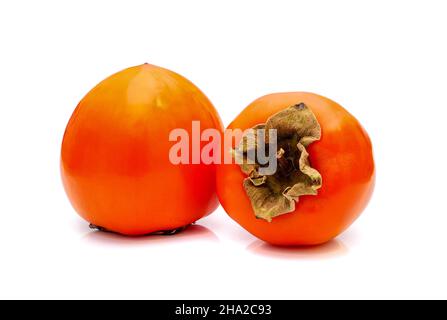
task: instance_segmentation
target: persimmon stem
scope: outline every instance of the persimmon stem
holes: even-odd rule
[[[168,230],[163,230],[157,231],[143,235],[143,236],[156,235],[168,236],[177,234],[181,232],[191,225],[190,223],[189,225],[183,226],[179,228]],[[95,230],[103,232],[111,233],[115,233],[118,234],[118,233],[107,229],[103,227],[92,224],[89,224],[89,228]]]
[[[321,138],[321,128],[314,114],[304,103],[299,103],[283,110],[268,118],[265,124],[261,124],[254,127],[256,139],[243,138],[233,154],[238,154],[242,156],[241,170],[248,176],[243,183],[247,195],[250,199],[255,216],[270,222],[274,217],[295,211],[295,202],[298,202],[300,196],[309,195],[315,195],[322,184],[322,178],[319,172],[311,167],[308,153],[306,147]],[[277,162],[276,171],[265,174],[260,173],[261,164],[248,161],[248,150],[261,148],[265,151],[268,142],[264,135],[260,134],[258,130],[265,130],[265,134],[273,129],[277,134],[276,158]],[[264,141],[258,141],[258,137],[264,137]]]

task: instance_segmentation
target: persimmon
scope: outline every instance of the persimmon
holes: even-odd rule
[[[217,171],[217,186],[218,196],[223,207],[230,217],[255,236],[273,245],[314,245],[326,242],[343,232],[361,213],[367,204],[373,192],[375,177],[375,168],[371,142],[367,133],[355,117],[338,104],[331,100],[316,94],[300,92],[291,92],[266,95],[256,100],[243,110],[229,126],[226,130],[269,129],[276,130],[277,148],[273,151],[277,160],[277,169],[273,172],[261,174],[262,165],[254,161],[250,165],[245,162],[220,164]],[[233,152],[239,152],[243,159],[250,148],[257,149],[261,143],[269,144],[266,138],[258,144],[243,136],[236,138],[232,145]]]
[[[200,130],[210,129],[223,130],[219,116],[208,98],[192,83],[178,74],[163,68],[147,64],[126,69],[111,76],[100,83],[85,96],[76,108],[66,128],[61,149],[61,173],[66,192],[73,206],[80,216],[97,228],[127,235],[140,235],[179,229],[194,222],[213,211],[218,204],[215,188],[215,165],[204,163],[201,159],[196,163],[178,165],[170,162],[169,153],[172,143],[169,139],[170,131],[180,128],[191,134],[191,121],[200,121]]]

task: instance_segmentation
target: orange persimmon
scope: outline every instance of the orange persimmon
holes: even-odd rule
[[[102,81],[85,96],[75,110],[67,126],[63,140],[61,154],[61,171],[64,187],[75,210],[86,220],[98,228],[129,235],[139,235],[181,228],[212,212],[218,204],[215,188],[215,166],[202,163],[176,165],[170,162],[169,153],[173,143],[168,140],[171,130],[181,128],[190,133],[192,120],[200,121],[201,130],[212,128],[222,131],[221,121],[214,107],[203,93],[187,79],[169,70],[149,64],[145,64],[123,70]]]
[[[315,94],[299,92],[269,94],[256,100],[240,113],[227,129],[233,129],[265,128],[278,129],[278,148],[277,152],[278,168],[274,174],[261,175],[258,171],[259,165],[244,167],[237,163],[220,165],[217,170],[217,189],[220,202],[230,217],[255,236],[269,243],[277,245],[312,245],[324,243],[340,234],[358,217],[367,204],[373,192],[375,177],[375,168],[370,138],[358,121],[351,114],[338,104],[324,97]],[[233,152],[241,146],[243,139],[239,138],[232,144]],[[249,148],[244,144],[241,152]]]

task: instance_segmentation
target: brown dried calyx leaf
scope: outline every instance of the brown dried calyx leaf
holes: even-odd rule
[[[322,178],[319,172],[311,167],[306,147],[313,142],[319,140],[321,136],[321,128],[314,114],[304,103],[299,103],[277,113],[269,118],[265,124],[255,126],[251,135],[244,135],[238,147],[234,151],[234,155],[239,156],[241,169],[248,176],[243,183],[246,192],[251,202],[256,217],[269,221],[280,215],[295,211],[295,202],[298,202],[300,196],[307,195],[315,195],[322,184]],[[276,171],[265,174],[260,174],[260,169],[266,166],[258,163],[257,159],[248,160],[249,150],[258,149],[262,143],[265,150],[271,151],[268,147],[270,129],[277,129],[277,148],[276,152],[277,166]],[[265,134],[260,137],[260,129],[265,129]]]

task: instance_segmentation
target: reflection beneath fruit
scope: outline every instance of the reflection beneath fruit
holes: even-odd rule
[[[174,235],[151,235],[131,237],[132,236],[125,236],[114,233],[99,231],[91,231],[82,237],[82,241],[95,244],[103,245],[126,245],[133,246],[137,245],[166,244],[172,244],[178,242],[197,241],[195,240],[214,242],[218,242],[219,240],[215,233],[206,227],[201,225],[194,224],[189,226],[184,230]]]
[[[247,250],[255,254],[282,259],[319,259],[339,257],[347,254],[349,250],[345,244],[340,239],[335,239],[321,245],[309,246],[285,247],[271,245],[260,240],[257,240],[251,243],[247,248]]]

